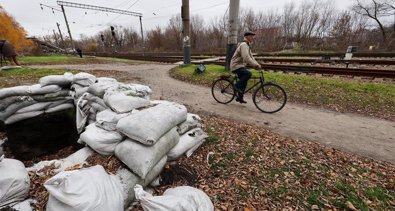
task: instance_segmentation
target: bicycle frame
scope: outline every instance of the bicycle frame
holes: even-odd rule
[[[262,71],[260,72],[261,76],[257,77],[253,77],[250,79],[259,79],[259,81],[254,83],[251,87],[247,88],[244,92],[244,94],[252,90],[257,86],[262,85],[265,83],[263,72]],[[233,76],[235,77],[235,81],[233,83],[233,87],[236,84],[239,79],[237,76]]]

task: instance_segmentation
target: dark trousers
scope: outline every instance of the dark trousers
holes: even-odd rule
[[[250,71],[249,71],[244,67],[243,67],[234,71],[234,73],[236,73],[239,79],[239,80],[235,85],[235,86],[239,91],[243,92],[238,95],[242,97],[247,85],[248,80],[251,78],[252,74]]]

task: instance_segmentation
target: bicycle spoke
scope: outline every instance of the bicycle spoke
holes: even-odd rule
[[[220,103],[226,104],[232,101],[234,97],[234,90],[233,85],[229,80],[225,79],[219,79],[215,81],[212,86],[212,94],[215,100]]]
[[[286,94],[284,90],[279,86],[275,84],[264,84],[264,85],[260,87],[254,92],[253,99],[254,103],[257,108],[263,112],[268,113],[274,113],[282,109],[284,106],[287,100]]]

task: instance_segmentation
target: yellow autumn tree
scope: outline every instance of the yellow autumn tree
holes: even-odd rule
[[[18,50],[26,50],[30,49],[33,45],[31,41],[27,39],[26,38],[27,33],[26,32],[15,20],[12,16],[7,13],[4,8],[0,5],[0,39],[4,39],[7,40],[13,44],[17,51]]]

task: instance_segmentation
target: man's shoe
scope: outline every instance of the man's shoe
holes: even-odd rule
[[[243,98],[236,98],[236,101],[242,104],[244,103],[248,103],[246,101],[245,102]]]

